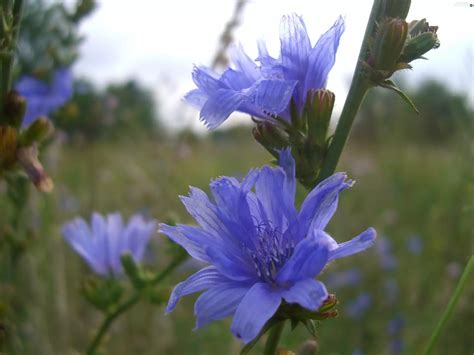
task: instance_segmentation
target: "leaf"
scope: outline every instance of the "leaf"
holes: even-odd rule
[[[380,84],[381,88],[382,87],[393,90],[394,91],[398,94],[399,94],[402,99],[418,114],[419,114],[419,112],[415,105],[412,101],[408,96],[408,95],[398,88],[394,82],[390,80],[387,80]]]

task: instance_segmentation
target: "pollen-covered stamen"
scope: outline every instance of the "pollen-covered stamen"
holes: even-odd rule
[[[292,254],[294,249],[294,242],[277,227],[273,227],[269,221],[261,221],[256,225],[257,237],[252,246],[242,246],[243,250],[249,255],[259,278],[266,282],[273,284],[275,282],[275,278],[278,272]]]

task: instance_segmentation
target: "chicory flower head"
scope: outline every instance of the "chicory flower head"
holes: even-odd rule
[[[156,229],[157,225],[152,221],[147,222],[139,215],[132,216],[126,225],[119,213],[114,213],[103,216],[95,212],[91,218],[90,226],[84,219],[77,218],[62,227],[62,234],[71,247],[82,257],[95,273],[107,277],[120,277],[123,273],[121,262],[121,256],[126,253],[130,254],[136,263],[140,263],[143,258],[146,246],[152,234]]]
[[[72,97],[73,91],[73,81],[71,71],[67,68],[62,68],[55,71],[51,82],[45,82],[31,76],[24,76],[20,78],[15,87],[19,94],[25,97],[27,101],[27,108],[23,122],[23,128],[28,126],[41,116],[46,116],[62,106]]]
[[[259,54],[257,61],[260,65],[247,56],[240,45],[233,47],[230,56],[234,68],[229,68],[220,76],[207,67],[195,67],[193,74],[193,79],[198,88],[188,93],[185,97],[186,101],[200,109],[200,118],[208,128],[213,129],[222,123],[235,111],[247,113],[257,118],[273,120],[272,116],[277,115],[286,120],[290,120],[289,105],[292,98],[301,112],[309,89],[320,89],[325,87],[328,74],[335,61],[335,56],[344,27],[343,18],[338,18],[334,25],[324,34],[320,38],[313,48],[312,46],[303,19],[295,13],[282,18],[280,31],[281,53],[277,59],[270,56],[263,40],[258,43]]]
[[[221,177],[211,182],[210,187],[213,199],[209,198],[201,189],[191,188],[189,197],[182,197],[182,201],[188,211],[198,223],[199,227],[184,225],[172,226],[161,224],[159,230],[187,250],[192,257],[210,264],[176,286],[172,293],[166,310],[171,313],[182,296],[205,290],[195,303],[198,328],[212,321],[234,315],[231,331],[246,344],[257,336],[266,322],[275,314],[283,300],[288,303],[295,303],[311,311],[317,311],[329,294],[322,283],[314,279],[330,261],[364,251],[374,243],[375,230],[370,228],[350,241],[339,244],[323,230],[336,211],[339,193],[353,185],[342,172],[335,174],[321,183],[311,191],[298,212],[294,206],[296,184],[295,173],[295,163],[289,149],[280,153],[280,167],[272,168],[267,166],[250,172],[240,181],[231,177]]]

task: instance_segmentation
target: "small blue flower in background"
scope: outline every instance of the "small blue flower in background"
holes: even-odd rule
[[[391,243],[387,237],[383,236],[379,240],[376,247],[376,251],[379,257],[380,264],[385,271],[392,271],[396,268],[398,264],[396,259],[392,253],[392,247]]]
[[[147,222],[139,215],[133,215],[125,225],[120,213],[114,213],[103,216],[95,212],[91,218],[90,226],[84,219],[77,218],[62,227],[63,236],[73,249],[82,257],[95,273],[107,277],[120,277],[123,273],[120,256],[129,252],[137,264],[143,259],[146,247],[153,232],[155,232],[157,227],[156,223],[152,221]]]
[[[357,269],[351,269],[343,271],[332,273],[328,276],[326,280],[326,284],[329,288],[333,289],[338,288],[345,286],[352,286],[357,284],[361,282],[362,276],[361,272]]]
[[[411,254],[418,255],[422,252],[423,248],[423,243],[421,237],[417,235],[413,235],[409,237],[406,243],[407,247]]]
[[[272,168],[268,166],[252,171],[241,181],[231,177],[221,177],[211,182],[212,201],[201,189],[191,188],[189,197],[182,197],[182,201],[188,211],[198,223],[199,227],[185,225],[169,226],[164,224],[160,225],[160,231],[187,250],[192,257],[210,264],[176,286],[171,295],[166,311],[171,313],[182,296],[205,290],[196,301],[197,329],[211,322],[233,315],[232,332],[246,343],[254,339],[268,320],[276,313],[283,299],[289,303],[295,303],[309,310],[316,311],[328,296],[325,286],[314,279],[330,261],[363,251],[373,244],[376,236],[375,230],[370,228],[348,242],[339,244],[323,230],[337,209],[339,193],[353,185],[343,173],[338,173],[325,180],[310,192],[303,203],[299,212],[294,207],[296,185],[295,163],[289,149],[280,153],[280,167]]]
[[[344,27],[344,21],[340,17],[329,30],[321,36],[316,45],[312,47],[303,19],[299,16],[293,14],[282,17],[280,33],[281,51],[279,58],[275,59],[269,55],[264,42],[260,41],[258,46],[259,50],[258,65],[249,57],[245,53],[240,45],[235,46],[230,54],[234,68],[229,68],[220,76],[207,67],[195,67],[193,73],[193,79],[198,88],[188,93],[185,97],[186,101],[201,110],[200,115],[201,119],[209,129],[214,129],[226,120],[230,114],[236,111],[244,112],[261,119],[272,119],[270,115],[278,115],[285,119],[289,120],[288,102],[293,99],[301,112],[305,101],[307,92],[311,89],[325,88],[328,74],[335,61],[335,56]]]
[[[15,86],[20,95],[24,96],[27,101],[27,108],[23,123],[23,127],[27,127],[39,117],[48,115],[65,104],[72,97],[73,91],[73,81],[71,71],[67,68],[63,68],[56,70],[50,83],[39,80],[31,76],[24,76],[19,79]]]
[[[347,315],[351,318],[355,319],[359,319],[363,317],[366,312],[370,307],[372,303],[372,299],[371,295],[367,292],[362,292],[353,300],[347,305],[345,311]]]

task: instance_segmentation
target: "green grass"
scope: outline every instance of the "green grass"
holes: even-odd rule
[[[339,242],[348,239],[372,225],[392,243],[398,267],[388,272],[382,269],[375,249],[335,263],[324,272],[323,280],[332,272],[356,267],[364,272],[360,286],[337,289],[340,317],[322,323],[319,327],[320,354],[347,355],[359,348],[365,354],[391,354],[387,322],[398,314],[404,317],[405,324],[400,336],[404,344],[403,354],[421,353],[457,282],[456,268],[464,266],[473,249],[473,176],[468,155],[462,145],[424,146],[405,142],[368,147],[352,144],[348,146],[339,170],[346,170],[357,182],[353,188],[343,193],[337,213],[327,229]],[[18,340],[19,354],[74,354],[84,349],[101,321],[101,315],[84,302],[78,292],[82,278],[90,272],[77,255],[71,252],[60,236],[60,224],[78,215],[88,217],[92,211],[106,212],[118,210],[127,215],[139,211],[162,221],[173,219],[182,222],[192,222],[179,202],[178,195],[186,194],[189,185],[206,189],[211,178],[221,175],[243,176],[249,169],[270,161],[269,155],[251,139],[250,132],[233,139],[219,137],[212,139],[190,140],[186,143],[128,140],[80,146],[76,145],[52,146],[49,150],[48,167],[54,178],[56,189],[52,195],[34,194],[30,206],[30,219],[37,236],[29,250],[20,261],[16,270],[18,303],[22,305],[26,321]],[[163,308],[141,303],[114,324],[103,350],[109,354],[237,354],[241,345],[231,337],[228,320],[215,323],[194,333],[193,301],[195,297],[191,296],[181,302],[173,314],[165,317]],[[474,315],[472,281],[465,291],[433,354],[471,354],[474,349],[472,330]],[[345,307],[361,291],[368,291],[374,299],[371,307],[360,320],[351,320],[345,313]],[[301,326],[291,333],[287,326],[281,345],[294,349],[309,336]],[[155,236],[150,268],[158,268],[166,263],[162,236]],[[399,291],[394,304],[387,301],[383,282],[391,278],[397,283]],[[419,235],[424,243],[420,255],[411,254],[405,245],[412,234]],[[194,270],[189,266],[180,268],[172,277],[168,287],[191,274]],[[301,188],[297,191],[300,202],[306,192]]]

